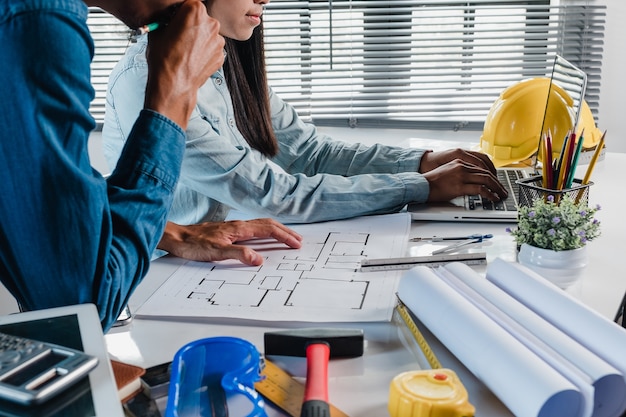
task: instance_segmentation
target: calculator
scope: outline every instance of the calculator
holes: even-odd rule
[[[80,380],[96,367],[98,359],[81,351],[54,344],[44,342],[0,332],[0,399],[27,405],[41,403],[53,397]]]

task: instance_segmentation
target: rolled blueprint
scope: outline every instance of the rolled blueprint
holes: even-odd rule
[[[483,310],[520,341],[568,379],[581,391],[585,400],[585,415],[596,417],[612,417],[621,414],[622,398],[626,390],[626,383],[619,370],[591,351],[553,324],[543,318],[494,284],[476,273],[466,265],[452,262],[440,270],[446,273],[447,282],[476,303],[478,308]],[[554,303],[558,303],[561,295],[557,293]]]
[[[626,348],[626,331],[617,324],[588,307],[568,293],[559,288],[528,268],[516,263],[507,262],[501,259],[496,259],[488,266],[486,275],[487,279],[567,334],[620,371],[622,378],[626,377],[626,362],[624,358],[624,352]],[[618,396],[622,403],[621,410],[626,410],[626,395],[623,390]]]
[[[398,289],[398,295],[405,304],[454,355],[479,379],[518,417],[571,417],[584,415],[583,398],[578,388],[573,384],[507,331],[487,316],[466,298],[442,280],[432,268],[420,266],[410,270],[401,278]]]

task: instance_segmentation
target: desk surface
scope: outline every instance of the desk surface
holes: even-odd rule
[[[623,258],[626,226],[621,217],[622,208],[626,198],[617,182],[623,178],[622,167],[626,166],[626,154],[609,153],[597,166],[592,178],[594,184],[590,191],[590,202],[603,206],[596,216],[602,221],[602,236],[589,244],[589,264],[584,278],[567,291],[609,319],[613,319],[626,287],[626,264]],[[378,417],[388,415],[387,404],[389,383],[394,376],[401,372],[418,368],[416,357],[394,323],[367,323],[362,326],[366,337],[365,355],[361,358],[332,361],[329,371],[330,401],[352,417]],[[118,359],[146,367],[169,361],[180,347],[190,341],[213,336],[232,336],[245,338],[262,349],[264,331],[288,328],[288,323],[273,323],[267,326],[253,324],[169,322],[136,319],[124,327],[111,330],[105,337],[110,354]],[[515,244],[505,230],[507,225],[499,224],[472,223],[412,222],[411,237],[466,233],[491,233],[495,236],[478,249],[487,252],[488,262],[498,256],[511,261],[516,259]],[[456,371],[469,391],[470,400],[477,408],[477,415],[484,417],[502,417],[512,415],[497,398],[423,328],[421,328],[443,365]],[[154,290],[175,271],[182,261],[175,258],[163,258],[153,262],[150,272],[131,299],[131,308],[135,308],[151,295]],[[0,286],[0,315],[18,311],[15,302],[4,287]],[[277,362],[295,376],[305,376],[304,360],[295,359],[289,362]],[[420,254],[420,244],[410,246],[407,255]],[[278,411],[269,410],[271,416],[282,416]],[[478,272],[484,272],[484,267],[475,267]]]
[[[607,154],[606,158],[598,163],[592,179],[594,183],[590,192],[591,203],[603,206],[597,216],[602,223],[602,236],[589,244],[589,263],[584,278],[567,291],[609,319],[613,319],[626,287],[626,265],[623,260],[624,252],[623,240],[626,235],[626,225],[621,219],[622,202],[626,200],[617,183],[621,175],[620,168],[626,165],[626,154]],[[361,358],[332,361],[329,371],[330,381],[330,401],[352,417],[386,416],[389,383],[394,376],[403,371],[418,369],[417,359],[396,325],[392,323],[349,324],[348,327],[363,327],[366,338],[365,355]],[[106,337],[109,352],[119,359],[144,366],[150,366],[171,360],[174,353],[185,343],[205,337],[232,336],[245,338],[262,349],[264,331],[289,328],[290,323],[272,323],[265,325],[224,323],[170,322],[137,319],[125,327],[112,330]],[[411,237],[466,233],[492,233],[495,237],[473,250],[485,251],[489,262],[497,256],[512,261],[516,258],[515,244],[504,228],[511,225],[478,223],[412,222]],[[477,415],[483,417],[512,415],[500,401],[438,342],[426,329],[421,328],[443,365],[457,371],[469,392],[470,400],[477,408]],[[163,258],[153,262],[150,272],[131,300],[131,308],[136,308],[164,281],[171,275],[183,261],[175,258]],[[295,376],[305,376],[305,360],[297,359],[286,362],[281,357],[279,363]],[[406,255],[420,255],[420,244],[411,244]],[[478,272],[484,272],[485,266],[475,267]],[[270,415],[281,416],[276,410],[271,410]]]

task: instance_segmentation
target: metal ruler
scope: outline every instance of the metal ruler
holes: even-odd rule
[[[298,381],[280,367],[265,358],[264,360],[265,364],[262,374],[264,378],[255,384],[255,388],[264,398],[278,407],[290,416],[295,417],[300,417],[300,415],[305,388],[304,384]],[[345,413],[330,404],[331,417],[349,417]]]
[[[453,254],[446,254],[423,256],[392,258],[370,259],[365,259],[361,261],[361,266],[360,270],[364,272],[371,271],[402,270],[410,269],[416,266],[421,265],[432,267],[441,266],[451,262],[461,262],[470,265],[484,265],[487,263],[485,251],[477,253]]]

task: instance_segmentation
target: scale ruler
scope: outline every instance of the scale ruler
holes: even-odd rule
[[[394,258],[368,259],[361,260],[361,266],[360,270],[364,272],[371,271],[402,270],[410,269],[416,266],[421,265],[431,267],[441,266],[451,262],[460,262],[469,265],[484,265],[487,263],[485,251],[480,253],[452,254],[445,254],[422,256]]]
[[[264,398],[278,407],[292,417],[300,417],[305,388],[304,384],[298,381],[277,365],[265,358],[265,365],[261,374],[265,377],[255,384],[255,388]],[[330,413],[331,417],[349,417],[345,413],[330,404]]]

